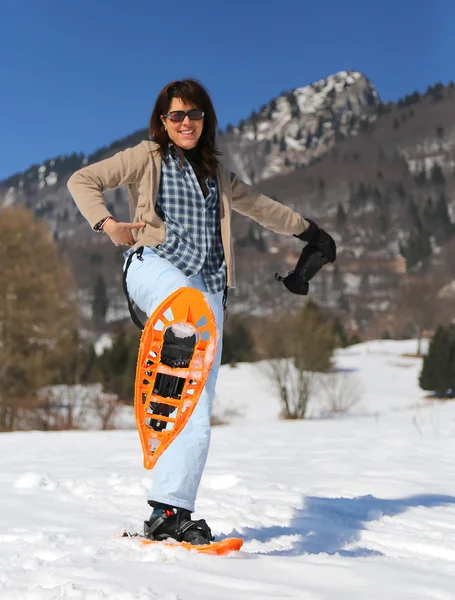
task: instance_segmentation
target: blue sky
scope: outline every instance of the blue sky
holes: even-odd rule
[[[383,100],[394,100],[439,81],[446,83],[455,78],[455,43],[452,26],[455,21],[455,3],[451,0],[384,0],[373,2],[365,0],[278,0],[271,2],[248,0],[203,0],[158,2],[154,0],[2,0],[0,7],[0,180],[43,160],[75,151],[87,153],[146,126],[157,94],[164,85],[175,78],[196,77],[211,91],[221,126],[235,124],[282,91],[305,85],[340,70],[359,69],[372,80]]]

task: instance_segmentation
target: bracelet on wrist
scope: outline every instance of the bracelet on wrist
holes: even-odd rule
[[[104,226],[107,221],[113,217],[110,216],[108,216],[104,218],[96,223],[93,228],[94,231],[99,233],[104,232]]]

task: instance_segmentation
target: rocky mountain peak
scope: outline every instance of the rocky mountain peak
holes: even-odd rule
[[[228,127],[224,135],[220,137],[220,145],[224,155],[224,161],[246,181],[251,183],[307,165],[323,154],[338,141],[354,135],[369,125],[377,116],[376,108],[381,102],[375,87],[364,75],[356,71],[341,71],[304,87],[285,92],[262,107],[258,112],[254,111],[247,120],[243,121],[236,127]]]

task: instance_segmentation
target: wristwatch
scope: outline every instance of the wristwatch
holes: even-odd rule
[[[99,221],[94,225],[93,230],[96,232],[103,232],[103,228],[106,222],[111,218],[113,218],[111,216],[107,216]]]

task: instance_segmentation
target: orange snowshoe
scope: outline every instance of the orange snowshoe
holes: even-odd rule
[[[193,412],[203,389],[215,355],[217,346],[217,333],[214,315],[203,293],[193,288],[180,288],[163,301],[149,318],[142,333],[137,363],[135,387],[135,417],[143,451],[145,469],[152,469],[159,457],[183,429]]]
[[[158,541],[149,539],[139,534],[131,534],[125,531],[121,537],[128,538],[138,539],[142,544],[147,546],[160,545],[167,547],[180,547],[186,550],[204,554],[216,555],[223,556],[240,550],[243,544],[243,540],[240,538],[226,538],[222,540],[200,545],[196,545],[186,542],[181,542],[171,539]]]

